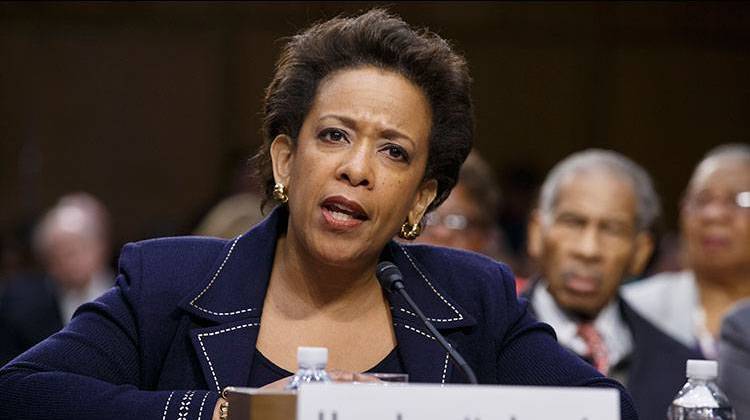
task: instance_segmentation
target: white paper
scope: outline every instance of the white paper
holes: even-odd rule
[[[305,384],[298,393],[297,420],[551,420],[620,420],[619,393],[614,389],[513,386],[423,385],[386,386],[340,384]]]

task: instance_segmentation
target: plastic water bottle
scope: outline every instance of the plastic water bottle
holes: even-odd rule
[[[735,420],[735,414],[725,394],[719,389],[715,382],[717,376],[718,366],[717,361],[701,360],[687,360],[687,382],[677,394],[668,411],[668,420]]]
[[[297,356],[298,366],[298,370],[292,378],[285,389],[290,390],[297,390],[302,383],[321,382],[327,383],[332,381],[325,369],[327,364],[328,354],[328,349],[321,347],[298,347]]]

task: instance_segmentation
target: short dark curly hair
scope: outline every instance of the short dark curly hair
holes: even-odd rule
[[[263,114],[263,142],[254,158],[257,170],[257,176],[267,200],[271,198],[274,184],[269,145],[280,134],[288,135],[295,143],[305,118],[311,107],[321,81],[334,72],[344,69],[372,66],[397,72],[421,88],[430,103],[432,114],[428,159],[424,179],[435,179],[438,183],[436,196],[428,210],[434,209],[446,199],[457,180],[460,168],[471,148],[474,131],[473,106],[470,93],[471,81],[466,60],[454,51],[446,40],[426,29],[414,29],[401,19],[381,9],[373,9],[354,17],[337,17],[314,25],[291,38],[285,46],[277,63],[274,77],[266,91]]]

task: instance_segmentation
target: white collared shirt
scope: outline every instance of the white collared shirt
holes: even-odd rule
[[[588,353],[588,345],[577,335],[579,321],[561,309],[547,289],[547,284],[541,281],[534,291],[531,302],[538,319],[549,324],[555,329],[559,343],[579,355],[585,357]],[[601,336],[607,349],[609,366],[614,366],[628,356],[633,351],[633,339],[630,331],[622,318],[616,301],[613,300],[602,310],[594,321],[594,327]]]
[[[59,302],[61,318],[63,325],[67,325],[70,321],[76,309],[81,305],[97,298],[109,289],[112,285],[112,275],[108,272],[102,272],[95,275],[85,288],[78,290],[73,290],[61,289],[59,292]]]

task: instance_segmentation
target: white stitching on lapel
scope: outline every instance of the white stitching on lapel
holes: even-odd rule
[[[447,370],[449,358],[449,353],[446,353],[446,355],[443,372],[441,384],[445,384]]]
[[[219,267],[212,277],[211,281],[209,283],[198,296],[191,300],[189,304],[197,309],[210,314],[218,316],[229,316],[252,311],[256,308],[250,308],[229,312],[217,312],[206,309],[194,304],[213,284],[222,270],[232,253],[240,237],[235,238],[227,254]]]
[[[436,295],[448,306],[458,315],[458,317],[450,318],[446,319],[446,318],[441,319],[431,318],[428,317],[429,320],[437,322],[447,322],[463,320],[462,314],[437,291],[429,280],[424,274],[418,267],[415,263],[410,255],[402,245],[398,244],[399,247],[414,268],[421,276]],[[414,316],[417,316],[407,311],[402,309],[404,311]]]
[[[203,353],[207,361],[218,392],[222,392],[211,361],[207,353],[201,337],[212,336],[239,329],[254,326],[258,326],[260,323],[250,323],[221,330],[209,333],[202,333],[197,335],[197,337]]]
[[[180,407],[178,409],[178,420],[182,420],[186,419],[192,399],[196,391],[187,391],[183,397],[180,403]]]
[[[432,340],[436,340],[435,337],[408,325],[402,324],[406,329],[419,334],[428,338]],[[445,384],[446,377],[449,358],[449,353],[446,353],[445,361],[441,380],[441,384]],[[398,325],[395,322],[394,325]]]
[[[200,420],[202,415],[202,413],[204,406],[206,400],[208,396],[208,393],[205,393],[201,403],[197,418],[197,420]]]
[[[172,391],[169,396],[166,402],[163,414],[162,420],[166,420],[166,416],[168,409],[170,401],[174,393],[174,391]]]
[[[414,317],[416,317],[418,316],[414,313],[403,308],[399,308],[399,310],[410,315]]]
[[[432,340],[436,340],[436,338],[435,337],[424,332],[420,330],[405,324],[401,324],[407,329],[410,330],[428,338]]]

